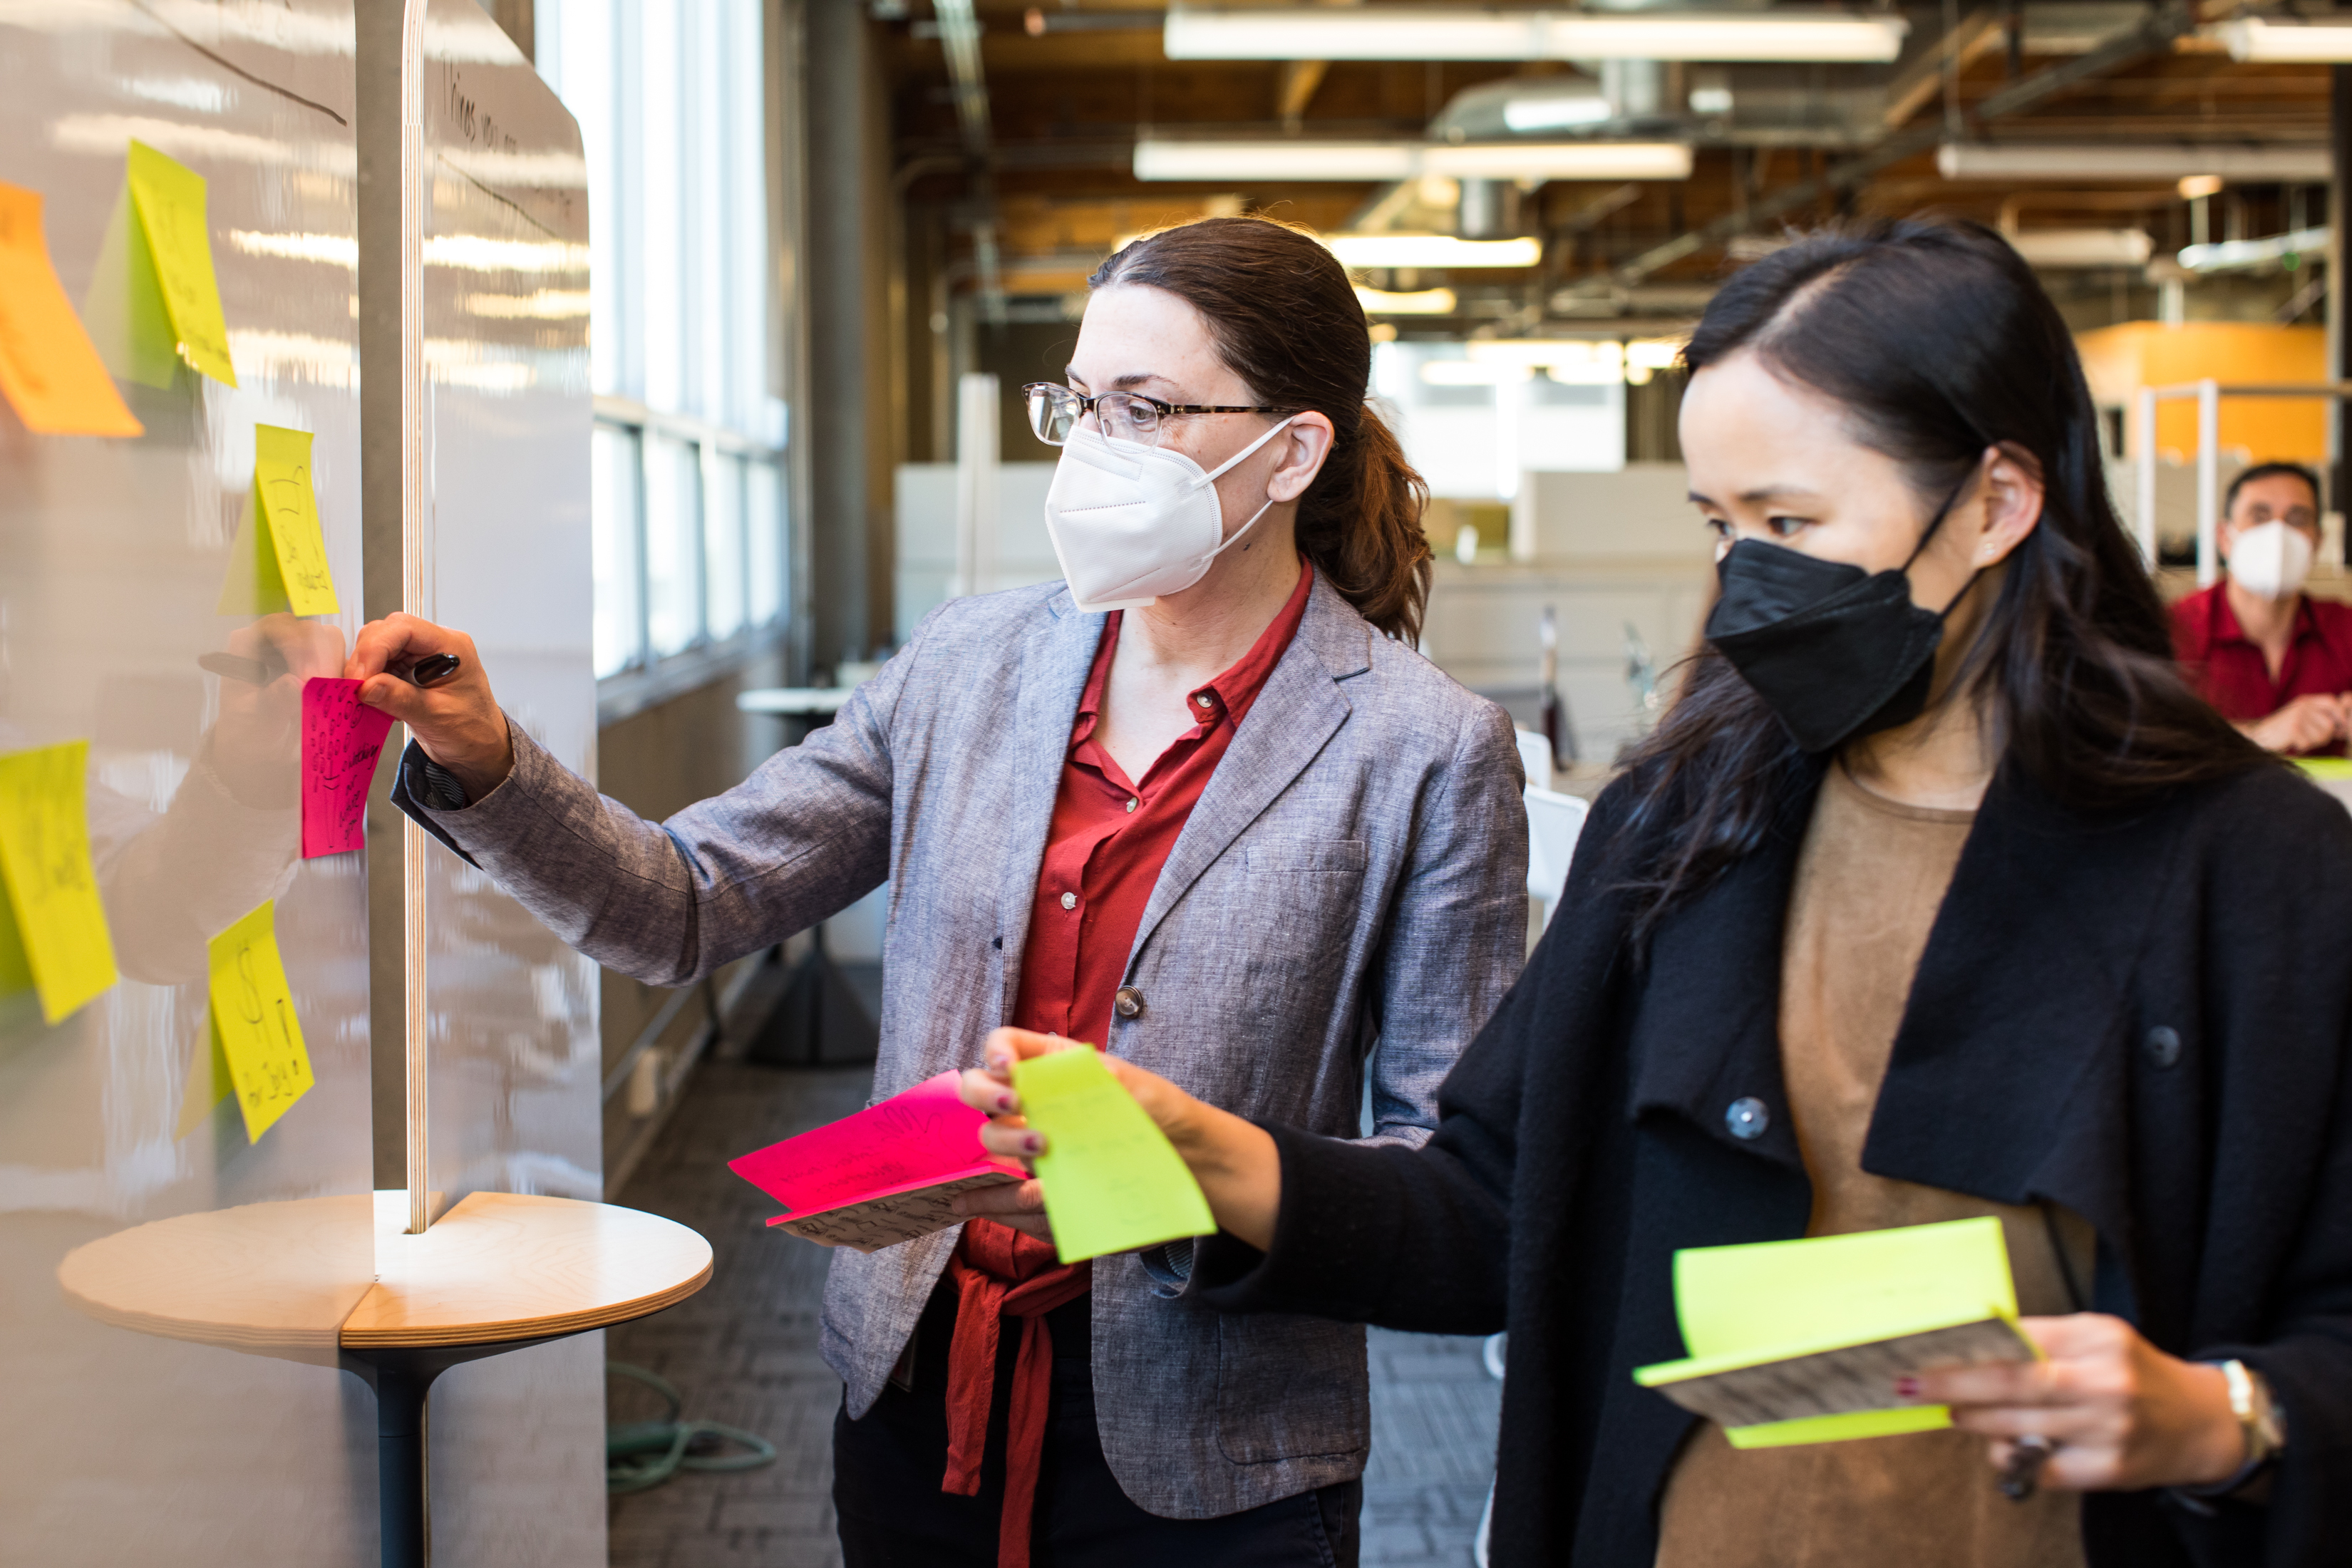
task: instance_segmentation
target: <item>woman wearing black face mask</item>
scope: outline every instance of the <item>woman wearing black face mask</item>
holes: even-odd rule
[[[1681,430],[1696,502],[1723,539],[1720,597],[1675,706],[1594,808],[1561,910],[1527,972],[1445,1087],[1441,1131],[1422,1152],[1355,1149],[1222,1114],[1120,1063],[1123,1078],[1192,1164],[1223,1230],[1200,1251],[1192,1290],[1223,1310],[1303,1311],[1447,1333],[1512,1330],[1495,1512],[1495,1562],[1674,1568],[1901,1563],[1906,1568],[2340,1563],[2352,1527],[2352,820],[2197,702],[2171,668],[2164,611],[2106,499],[2094,410],[2063,321],[2014,251],[1982,227],[1895,223],[1811,237],[1735,276],[1691,341]],[[1903,1378],[1889,1400],[1951,1405],[1956,1427],[1834,1444],[1743,1450],[1630,1377],[1633,1367],[1682,1355],[1672,1283],[1675,1251],[1979,1216],[2000,1220],[2034,1362]],[[1036,1152],[1001,1073],[967,1078],[999,1151]],[[2042,1455],[2039,1491],[2012,1502],[1994,1481],[2021,1454]],[[989,1047],[994,1064],[1053,1047],[1005,1031]]]

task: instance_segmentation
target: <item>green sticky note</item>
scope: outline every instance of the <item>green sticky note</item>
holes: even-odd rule
[[[337,615],[339,606],[326,553],[310,470],[311,433],[257,424],[253,506],[247,524],[233,546],[230,565],[216,608],[217,614],[244,616],[289,612],[297,616]]]
[[[1046,1138],[1046,1151],[1034,1162],[1062,1263],[1068,1263],[1214,1232],[1216,1226],[1205,1199],[1181,1156],[1090,1047],[1081,1047],[1015,1063],[1013,1080],[1027,1121]]]
[[[1675,1256],[1676,1312],[1689,1354],[1687,1360],[1636,1369],[1636,1381],[1651,1386],[1997,1319],[2013,1323],[2018,1310],[2001,1221],[1987,1217],[1835,1237],[1684,1250]],[[1950,1420],[1944,1406],[1895,1405],[1890,1386],[1887,1407],[1727,1428],[1733,1447],[1750,1447],[1847,1439],[1944,1427]]]
[[[2352,758],[2329,757],[2295,758],[2296,765],[2315,780],[2335,781],[2352,779]]]
[[[55,1025],[115,984],[118,973],[91,858],[84,805],[88,742],[77,741],[0,757],[0,881],[5,881],[5,910],[0,912],[0,985],[17,990],[28,980],[37,987],[46,1022]]]
[[[126,183],[120,190],[101,237],[98,257],[82,305],[83,321],[109,370],[117,377],[163,390],[173,386],[181,366],[173,328],[151,254]]]
[[[234,387],[236,384],[210,245],[205,179],[183,164],[134,140],[128,150],[128,184],[131,203],[143,235],[179,353],[193,369]]]

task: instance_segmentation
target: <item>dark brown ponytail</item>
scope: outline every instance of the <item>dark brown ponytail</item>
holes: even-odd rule
[[[1127,283],[1160,289],[1188,301],[1203,316],[1225,363],[1246,382],[1255,401],[1288,411],[1318,410],[1332,421],[1333,448],[1297,507],[1297,539],[1301,552],[1343,596],[1384,634],[1417,643],[1431,584],[1431,552],[1422,528],[1428,487],[1407,462],[1395,435],[1366,404],[1370,362],[1370,332],[1353,288],[1336,257],[1304,230],[1261,217],[1213,217],[1150,234],[1113,254],[1088,279],[1091,289]]]

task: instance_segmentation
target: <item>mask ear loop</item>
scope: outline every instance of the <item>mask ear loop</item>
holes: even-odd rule
[[[1214,480],[1251,455],[1275,436],[1293,424],[1297,416],[1293,415],[1269,429],[1227,461],[1195,483],[1194,489],[1203,484],[1213,485]],[[1213,560],[1244,536],[1275,503],[1270,495],[1263,506],[1244,524],[1208,553],[1204,559]]]
[[[1972,468],[1951,490],[1932,519],[1910,554],[1897,570],[1907,578],[1908,570],[1924,552],[1950,511],[1958,503],[1979,470]],[[1971,572],[1967,581],[1937,615],[1938,621],[1948,619],[1981,575],[1983,567]]]

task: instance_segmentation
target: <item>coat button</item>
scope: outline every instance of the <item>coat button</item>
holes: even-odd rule
[[[1769,1109],[1761,1100],[1754,1097],[1743,1097],[1730,1103],[1725,1113],[1726,1125],[1732,1135],[1742,1140],[1752,1140],[1761,1136],[1769,1126],[1770,1115]]]
[[[1075,910],[1078,901],[1075,893],[1066,891],[1060,896],[1060,906],[1066,910]]]
[[[1132,986],[1120,986],[1116,993],[1114,1000],[1114,1010],[1120,1018],[1133,1019],[1144,1013],[1144,998],[1139,990]]]
[[[2173,1068],[2181,1056],[2182,1045],[2179,1032],[2168,1026],[2159,1026],[2149,1030],[2144,1038],[2143,1048],[2147,1060],[2155,1067],[2161,1069]]]

